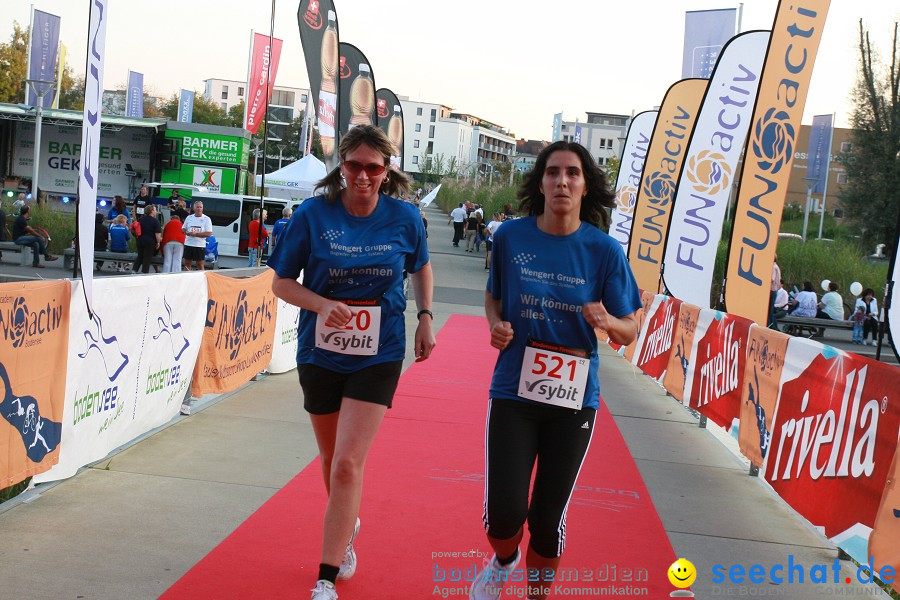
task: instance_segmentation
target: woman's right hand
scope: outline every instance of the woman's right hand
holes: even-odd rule
[[[506,321],[498,321],[492,326],[490,331],[491,335],[491,345],[496,348],[501,350],[505,349],[512,340],[514,335],[514,332],[511,326],[511,323]]]
[[[327,300],[318,312],[325,320],[325,325],[329,327],[338,328],[344,327],[350,321],[354,314],[348,306],[339,301]]]

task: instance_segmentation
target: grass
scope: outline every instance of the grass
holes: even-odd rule
[[[0,489],[0,504],[18,495],[27,488],[31,481],[31,477],[19,483],[3,489]]]

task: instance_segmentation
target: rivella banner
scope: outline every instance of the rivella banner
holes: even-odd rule
[[[689,143],[684,166],[675,193],[663,264],[663,281],[670,294],[692,304],[709,308],[716,254],[734,178],[748,132],[769,37],[767,31],[751,31],[736,36],[727,43],[716,64]]]
[[[658,113],[654,110],[640,113],[631,120],[623,149],[623,153],[615,187],[615,205],[612,211],[609,231],[609,235],[619,243],[623,250],[627,254],[632,227],[635,205],[645,160]]]
[[[336,166],[335,151],[339,142],[337,128],[339,110],[337,96],[340,83],[338,76],[339,54],[339,30],[335,7],[332,0],[301,0],[298,7],[298,27],[312,96],[316,99],[317,128],[320,136],[326,167],[330,170]]]
[[[104,457],[112,450],[169,421],[177,414],[187,391],[202,335],[206,293],[203,273],[153,275],[136,278],[101,278],[94,281],[95,292],[104,301],[95,305],[91,318],[81,297],[80,282],[73,282],[62,442],[59,464],[33,480],[50,481],[72,477],[80,467]]]
[[[404,124],[402,106],[395,93],[386,88],[381,88],[376,91],[376,114],[377,124],[386,134],[392,145],[391,163],[395,169],[403,171],[404,129]]]
[[[644,322],[640,332],[638,344],[632,362],[651,378],[662,384],[668,366],[677,319],[680,311],[681,301],[672,297],[664,295],[657,295]]]
[[[873,527],[896,449],[900,412],[897,367],[840,351],[803,338],[794,337],[789,340],[770,445],[765,467],[765,479],[782,498],[815,526],[824,528],[825,534],[864,565],[869,557],[859,555],[866,549],[864,535],[860,530]],[[854,543],[846,543],[853,537],[863,537]]]
[[[341,136],[345,134],[353,127],[361,124],[376,125],[375,108],[376,103],[374,74],[370,63],[363,53],[354,45],[342,42],[339,45],[339,77],[340,81],[338,98],[339,110],[338,128]]]
[[[203,326],[203,336],[200,353],[195,366],[192,387],[192,396],[199,397],[207,393],[225,393],[236,389],[249,381],[268,366],[272,356],[275,337],[278,300],[271,289],[274,270],[268,270],[250,279],[238,279],[207,272],[208,299],[205,319],[200,319]]]
[[[271,46],[269,36],[257,33],[254,36],[251,58],[250,78],[247,83],[246,106],[246,120],[244,128],[252,134],[256,134],[265,117],[275,83],[282,46],[282,40],[275,38],[271,38]]]
[[[0,383],[3,387],[0,407],[0,490],[51,468],[59,459],[65,397],[66,361],[68,347],[71,282],[67,281],[0,284]]]
[[[815,59],[830,0],[804,0],[789,2],[782,0],[779,5],[772,31],[751,125],[751,131],[738,190],[736,208],[726,268],[725,304],[729,313],[746,317],[765,327],[770,295],[770,279],[784,203],[799,135],[804,106]]]
[[[634,211],[634,218],[628,252],[628,259],[639,288],[657,293],[660,287],[660,274],[665,240],[676,185],[691,133],[708,83],[707,79],[686,79],[677,82],[669,88],[660,107],[646,159]]]

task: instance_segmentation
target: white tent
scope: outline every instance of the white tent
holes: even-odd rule
[[[290,199],[304,199],[314,195],[315,184],[327,174],[325,164],[311,154],[276,171],[265,175],[265,186],[270,197],[274,197]],[[257,186],[262,185],[262,176],[257,174],[255,181]]]

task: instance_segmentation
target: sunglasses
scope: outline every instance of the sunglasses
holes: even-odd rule
[[[386,169],[385,165],[375,163],[365,164],[355,161],[349,160],[351,161],[344,161],[342,164],[349,172],[353,176],[358,176],[365,169],[366,174],[371,177],[381,175]]]

